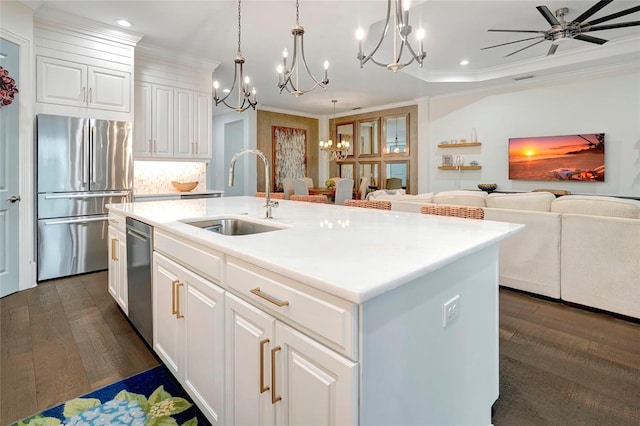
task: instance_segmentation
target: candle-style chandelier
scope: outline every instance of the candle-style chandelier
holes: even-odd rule
[[[339,139],[335,146],[333,145],[333,141],[330,139],[326,141],[319,141],[320,149],[328,154],[331,161],[338,161],[346,159],[349,154],[349,150],[351,142],[348,135],[337,135]],[[335,119],[335,106],[338,101],[336,100],[330,100],[333,104],[334,114],[334,126],[336,122]]]
[[[250,78],[243,75],[243,65],[245,61],[241,51],[241,1],[238,0],[238,48],[236,56],[234,59],[234,79],[231,88],[223,98],[218,98],[217,90],[220,86],[217,80],[213,82],[214,92],[214,99],[216,106],[221,103],[228,107],[238,112],[242,112],[250,108],[254,109],[257,104],[255,86],[250,92],[249,89]],[[238,82],[237,93],[237,106],[229,105],[226,100],[234,90],[237,81]]]
[[[297,97],[313,90],[318,87],[325,88],[329,82],[328,75],[328,69],[329,65],[328,61],[324,61],[324,78],[319,82],[310,71],[305,57],[303,40],[304,38],[304,28],[299,23],[299,1],[296,0],[296,25],[292,28],[291,32],[294,37],[293,57],[291,63],[291,68],[287,68],[288,49],[283,49],[283,63],[277,67],[278,77],[278,85],[281,94],[285,89],[290,93]],[[299,83],[300,77],[300,60],[310,78],[315,83],[309,90],[302,90]]]
[[[394,7],[393,10],[394,19],[393,26],[393,55],[392,62],[388,63],[382,63],[373,58],[380,47],[388,31],[391,16],[392,0],[387,0],[388,5],[387,10],[385,26],[378,42],[370,54],[366,55],[363,50],[363,41],[365,37],[364,29],[360,28],[356,31],[356,37],[358,41],[359,47],[357,58],[359,59],[361,68],[370,60],[377,65],[384,67],[395,72],[416,61],[422,69],[423,61],[426,57],[423,46],[424,31],[420,28],[417,32],[417,38],[419,42],[419,49],[416,53],[408,38],[412,31],[412,27],[409,24],[409,18],[410,0],[393,0]],[[401,62],[404,51],[409,52],[411,59],[404,63]]]

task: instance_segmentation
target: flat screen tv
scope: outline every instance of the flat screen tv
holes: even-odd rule
[[[545,181],[568,181],[601,182],[605,181],[605,133],[592,133],[570,135],[535,137],[509,138],[509,179],[518,180]]]

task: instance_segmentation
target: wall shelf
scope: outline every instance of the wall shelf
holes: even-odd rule
[[[478,165],[479,166],[462,166],[458,167],[454,166],[438,166],[439,171],[440,170],[454,170],[454,171],[459,169],[462,170],[481,170],[482,167]]]
[[[465,143],[447,144],[438,144],[437,147],[440,148],[453,148],[464,147],[481,146],[481,142],[473,142],[469,143]]]

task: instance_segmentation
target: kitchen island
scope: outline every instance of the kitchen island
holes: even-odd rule
[[[264,220],[264,200],[251,196],[213,199],[154,202],[110,205],[112,213],[131,217],[154,226],[154,349],[214,424],[457,424],[491,424],[491,407],[498,396],[498,242],[522,229],[521,225],[286,201],[273,210],[274,219]],[[220,216],[273,225],[277,230],[249,235],[224,236],[187,223]]]

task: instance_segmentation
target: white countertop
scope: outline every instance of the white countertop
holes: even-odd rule
[[[391,290],[478,250],[491,245],[523,229],[523,225],[492,221],[463,219],[411,213],[279,200],[280,206],[273,209],[274,220],[265,219],[264,199],[253,197],[220,197],[222,198],[133,203],[108,205],[109,208],[180,236],[197,242],[355,303],[360,303]],[[283,226],[282,230],[243,236],[225,236],[182,223],[178,220],[224,217],[236,216],[249,220],[265,221],[274,226]]]

